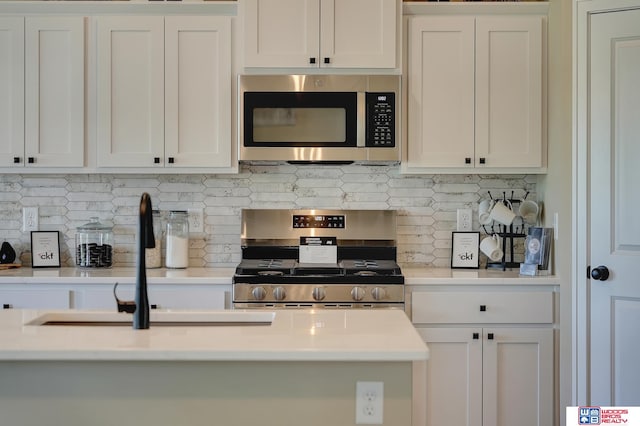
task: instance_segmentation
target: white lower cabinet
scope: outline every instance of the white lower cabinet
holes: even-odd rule
[[[414,291],[412,293],[412,321],[430,349],[427,373],[426,417],[428,426],[454,425],[459,426],[549,426],[554,424],[554,360],[553,295],[552,291],[514,292]]]
[[[209,287],[185,285],[165,286],[152,285],[148,287],[149,302],[152,308],[163,309],[203,310],[212,309],[225,309],[228,305],[230,290],[224,286]],[[104,286],[100,285],[93,288],[83,288],[75,290],[75,308],[81,309],[116,310],[117,307],[112,286]],[[117,287],[116,294],[120,300],[134,300],[135,286],[124,284]]]
[[[67,289],[6,289],[0,291],[0,306],[3,309],[66,309],[70,308],[71,292]]]

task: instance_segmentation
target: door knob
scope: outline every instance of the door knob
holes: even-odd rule
[[[606,281],[609,277],[609,271],[607,267],[601,265],[591,270],[591,278],[601,281]]]

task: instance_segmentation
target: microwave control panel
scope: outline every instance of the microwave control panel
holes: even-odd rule
[[[366,92],[366,118],[367,128],[366,133],[367,135],[365,145],[368,147],[395,147],[395,93],[391,92],[386,93],[376,92]]]

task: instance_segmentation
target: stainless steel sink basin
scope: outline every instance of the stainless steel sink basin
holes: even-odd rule
[[[153,311],[150,315],[150,326],[181,327],[206,327],[229,326],[260,326],[271,325],[275,316],[275,312],[219,311],[202,312],[190,311]],[[83,311],[56,311],[43,314],[30,321],[26,325],[54,326],[132,326],[132,315],[123,313],[111,312]]]

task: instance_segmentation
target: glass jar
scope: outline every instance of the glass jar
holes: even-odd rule
[[[166,229],[166,256],[165,263],[167,268],[184,268],[188,267],[189,251],[189,230],[188,215],[187,211],[170,211]]]
[[[162,265],[161,252],[162,254],[162,231],[163,227],[161,221],[161,215],[159,210],[152,210],[153,222],[153,228],[155,243],[155,247],[145,249],[145,262],[146,268],[152,269],[155,268],[160,268]]]
[[[76,239],[76,265],[83,268],[108,268],[112,267],[113,257],[113,227],[100,223],[98,217],[91,217],[90,222],[78,227],[77,226]]]

